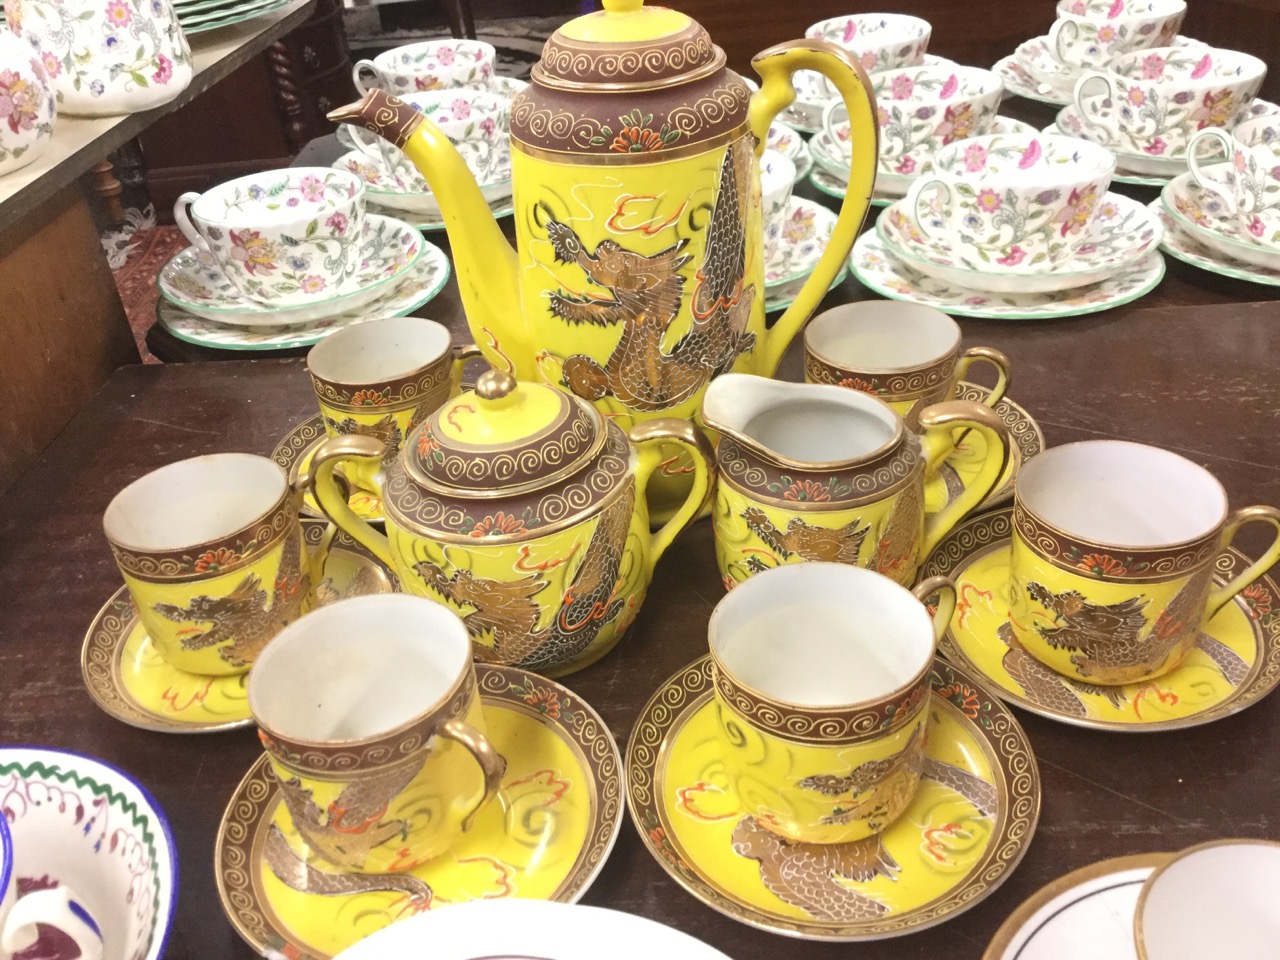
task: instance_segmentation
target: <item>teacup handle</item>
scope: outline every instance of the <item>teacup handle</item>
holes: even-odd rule
[[[1063,51],[1063,43],[1073,43],[1079,36],[1079,25],[1072,20],[1055,20],[1048,34],[1048,44],[1054,52],[1060,62],[1069,63]],[[1065,35],[1069,29],[1071,35]]]
[[[380,138],[361,127],[351,124],[345,125],[347,133],[357,150],[380,164],[385,164],[385,158],[382,151]]]
[[[1096,81],[1105,85],[1107,91],[1106,98],[1114,102],[1115,97],[1112,79],[1108,73],[1094,70],[1086,72],[1077,82],[1073,90],[1073,101],[1081,122],[1086,126],[1099,130],[1109,138],[1115,133],[1103,124],[1091,119],[1084,106],[1084,96],[1085,88]]]
[[[506,768],[506,761],[495,749],[485,735],[467,723],[454,719],[445,722],[437,729],[436,734],[457,743],[471,753],[481,768],[485,783],[484,795],[462,821],[461,827],[464,832],[469,830],[477,813],[495,797],[501,786],[501,780]]]
[[[903,207],[919,232],[926,236],[932,236],[926,224],[926,220],[919,215],[919,206],[925,193],[934,188],[939,188],[946,191],[947,199],[951,197],[951,187],[942,179],[935,177],[918,179],[912,183],[902,203]]]
[[[57,928],[75,942],[82,960],[100,960],[103,954],[101,933],[86,910],[80,904],[80,898],[66,886],[60,885],[53,889],[34,891],[23,896],[14,903],[0,930],[0,955],[8,956],[24,950],[35,942],[38,936],[37,924],[47,924]]]
[[[985,406],[994,407],[1004,396],[1010,381],[1010,362],[1007,356],[995,348],[978,346],[966,349],[958,361],[954,377],[956,381],[962,380],[971,366],[976,362],[986,362],[997,370],[997,382],[982,402]]]
[[[1187,144],[1187,160],[1194,179],[1204,189],[1221,198],[1233,214],[1238,212],[1238,205],[1235,193],[1236,169],[1232,163],[1237,146],[1233,137],[1222,128],[1208,127],[1195,133]],[[1216,183],[1203,173],[1201,163],[1201,145],[1213,140],[1219,141],[1224,148],[1231,181],[1231,193],[1226,192],[1220,184]]]
[[[1243,590],[1259,578],[1280,560],[1280,509],[1268,506],[1251,506],[1234,510],[1223,530],[1221,544],[1223,551],[1228,547],[1241,527],[1251,523],[1260,522],[1268,523],[1276,529],[1276,536],[1272,543],[1259,559],[1250,564],[1247,569],[1223,586],[1210,593],[1207,606],[1207,617],[1211,617]]]
[[[986,440],[988,453],[973,483],[935,515],[926,517],[924,540],[921,556],[927,555],[956,524],[975,509],[996,486],[1004,472],[1009,455],[1009,438],[1007,428],[991,408],[973,401],[955,400],[930,405],[919,413],[919,422],[923,432],[922,443],[926,460],[925,475],[930,476],[937,471],[953,447],[953,432],[957,427],[978,431]],[[992,455],[998,447],[1000,456]]]
[[[375,65],[370,59],[361,59],[354,64],[352,71],[352,82],[361,97],[371,89],[385,89],[385,80]],[[372,74],[373,82],[368,81],[366,74]]]
[[[714,491],[717,472],[714,451],[704,433],[690,421],[676,418],[656,418],[633,426],[628,437],[639,449],[636,498],[642,502],[650,477],[662,465],[661,442],[674,443],[684,448],[692,459],[694,474],[691,488],[682,505],[667,522],[650,536],[647,564],[647,573],[651,576],[659,559],[675,538],[697,519]]]
[[[354,513],[349,506],[347,493],[333,471],[345,460],[380,464],[385,450],[383,442],[375,437],[355,435],[328,437],[317,447],[305,479],[319,508],[334,523],[389,567],[395,566],[388,538]]]
[[[827,102],[823,110],[822,123],[823,132],[828,136],[833,143],[837,143],[833,129],[835,113],[843,108],[847,117],[848,112],[843,100],[839,99],[832,99]]]
[[[935,641],[940,641],[950,627],[957,603],[956,587],[951,579],[945,576],[934,576],[921,581],[910,589],[913,594],[922,604],[927,604],[928,599],[936,593],[939,597],[939,602],[932,619],[935,635]]]
[[[197,229],[190,217],[188,208],[200,198],[201,194],[197,192],[185,192],[175,202],[173,214],[176,225],[189,243],[205,254],[212,255],[207,242]]]

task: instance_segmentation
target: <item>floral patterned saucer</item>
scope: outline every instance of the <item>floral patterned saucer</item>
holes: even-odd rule
[[[1042,82],[1021,62],[1015,53],[998,60],[991,69],[1000,77],[1006,92],[1033,101],[1059,106],[1069,103],[1071,98],[1070,91],[1062,92],[1053,85]]]
[[[669,679],[649,700],[636,724],[626,753],[629,809],[645,845],[667,872],[699,901],[740,922],[772,932],[811,940],[860,941],[903,935],[944,922],[983,900],[1007,878],[1029,846],[1039,815],[1041,788],[1031,744],[1012,713],[974,681],[968,672],[936,659],[931,680],[933,692],[925,774],[910,808],[883,833],[863,841],[836,845],[795,844],[771,833],[746,814],[727,784],[720,748],[709,657],[704,657]]]
[[[797,183],[806,177],[814,165],[808,146],[800,132],[783,123],[775,122],[769,128],[766,145],[767,148],[777,150],[792,160],[796,171],[795,179]]]
[[[868,288],[889,298],[931,306],[953,315],[1007,319],[1059,318],[1097,313],[1134,301],[1154,289],[1165,274],[1165,264],[1158,250],[1153,250],[1134,265],[1100,283],[1062,293],[990,294],[955,286],[928,276],[897,259],[873,232],[866,232],[855,243],[851,257],[851,265],[855,275]]]
[[[188,25],[179,20],[185,34],[189,36],[267,16],[287,7],[293,0],[276,0],[269,5],[247,13],[233,7],[227,11],[227,15],[219,19],[207,21],[198,24]]]
[[[1010,458],[996,487],[978,506],[978,510],[991,509],[1013,498],[1015,477],[1025,462],[1043,451],[1045,443],[1042,431],[1034,419],[1019,405],[1004,396],[993,408],[1007,428],[1010,439]],[[926,514],[936,514],[962,494],[969,485],[975,481],[986,459],[986,442],[978,433],[970,431],[966,433],[936,473],[927,480],[925,488]],[[958,386],[955,399],[982,401],[988,396],[988,388],[962,381]]]
[[[1169,853],[1146,853],[1103,860],[1057,878],[1029,897],[1006,919],[983,954],[982,960],[1070,960],[1084,956],[1094,960],[1134,960],[1137,954],[1134,939],[1134,915],[1140,891],[1149,875],[1174,856]]]
[[[393,288],[411,269],[422,255],[424,240],[412,226],[395,218],[372,215],[367,217],[360,253],[359,287],[349,292],[316,299],[305,304],[277,307],[261,303],[242,294],[228,279],[212,257],[193,246],[180,251],[162,269],[156,281],[164,299],[194,316],[219,323],[253,327],[311,323],[365,306]],[[282,256],[278,262],[267,267],[289,266],[289,256]],[[306,268],[303,260],[298,269]]]
[[[249,327],[226,324],[198,317],[162,299],[157,300],[157,322],[174,337],[193,344],[225,350],[246,351],[279,350],[312,345],[338,329],[371,319],[407,315],[435,297],[444,286],[450,274],[450,263],[444,252],[431,243],[423,241],[421,254],[417,262],[387,291],[363,306],[346,310],[334,316],[312,323]]]
[[[1252,269],[1274,270],[1280,268],[1280,251],[1274,247],[1257,244],[1245,237],[1237,220],[1229,214],[1220,196],[1197,181],[1189,170],[1167,184],[1162,191],[1161,198],[1164,209],[1178,224],[1181,229],[1212,250],[1217,256],[1242,262]],[[1230,190],[1225,185],[1227,164],[1201,167],[1200,174],[1213,183],[1223,183],[1223,190]]]
[[[790,200],[782,235],[783,240],[773,258],[766,265],[765,273],[766,295],[765,308],[768,313],[781,311],[791,304],[816,266],[835,228],[838,219],[837,215],[819,204],[793,195]],[[847,268],[842,268],[830,286],[837,286],[847,276]]]
[[[246,689],[247,674],[212,677],[186,673],[165,662],[149,638],[126,587],[121,587],[96,615],[86,635],[81,654],[82,675],[91,698],[110,716],[132,726],[161,733],[206,733],[251,725]],[[368,551],[341,531],[326,544],[327,522],[303,520],[303,538],[311,552],[328,547],[323,579],[316,591],[318,605],[357,595],[398,590],[397,577]]]
[[[407,218],[410,222],[419,221],[443,224],[443,218],[437,202],[419,173],[414,170],[415,182],[421,186],[417,191],[405,190],[393,181],[381,161],[355,148],[332,162],[331,167],[355,174],[365,184],[367,201],[374,209],[391,211],[391,215]],[[512,203],[512,184],[509,159],[498,164],[498,182],[484,184],[480,189],[492,208],[500,209]]]
[[[937,220],[928,221],[925,226],[940,228],[926,237],[912,220],[903,201],[897,201],[882,212],[876,223],[876,235],[894,257],[921,273],[954,286],[995,293],[1049,293],[1072,290],[1097,283],[1128,269],[1157,247],[1163,234],[1159,220],[1140,202],[1109,191],[1098,204],[1084,242],[1075,255],[1051,269],[1027,265],[1026,273],[997,273],[986,270],[982,262],[969,259],[949,241]],[[1005,202],[995,191],[985,190],[976,197],[977,208],[998,215]],[[1016,263],[1025,254],[1017,244],[990,251],[990,256],[1005,250],[1009,251],[998,262]]]
[[[972,672],[998,696],[1029,711],[1070,724],[1102,730],[1145,733],[1200,725],[1237,713],[1270,693],[1280,680],[1280,609],[1275,581],[1263,576],[1204,625],[1200,646],[1176,670],[1147,683],[1108,687],[1084,684],[1061,676],[1024,652],[1008,627],[1012,507],[964,520],[942,540],[923,565],[920,576],[947,575],[955,582],[958,602],[951,628],[939,646],[946,658]],[[1217,572],[1219,583],[1244,570],[1250,561],[1231,549],[1218,559]],[[1081,562],[1119,563],[1112,557],[1090,557]]]
[[[291,484],[309,464],[316,448],[327,436],[321,414],[317,413],[291,430],[276,446],[270,457],[288,473]],[[372,492],[352,486],[349,494],[348,503],[357,516],[367,521],[381,523],[384,519],[381,497]],[[301,509],[302,516],[325,520],[325,515],[321,510],[309,490],[303,497]]]
[[[1256,267],[1235,258],[1229,257],[1202,243],[1183,228],[1165,208],[1162,200],[1158,199],[1151,203],[1149,208],[1160,216],[1164,229],[1164,236],[1161,247],[1166,253],[1179,260],[1213,273],[1263,285],[1280,286],[1280,269]]]
[[[508,763],[497,799],[480,811],[473,826],[449,852],[413,870],[392,874],[345,873],[299,856],[300,843],[265,755],[256,761],[231,798],[218,831],[214,866],[222,907],[239,934],[258,952],[276,951],[295,960],[328,958],[401,918],[464,901],[510,897],[576,902],[594,881],[615,842],[621,826],[623,783],[620,754],[606,724],[591,707],[558,683],[513,668],[476,663],[488,738]]]

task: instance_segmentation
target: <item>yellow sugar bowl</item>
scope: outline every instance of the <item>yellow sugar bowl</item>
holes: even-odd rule
[[[633,427],[628,435],[585,400],[537,383],[517,381],[506,372],[491,369],[480,377],[475,388],[444,404],[410,434],[398,459],[386,468],[382,491],[388,534],[379,533],[352,512],[333,472],[340,463],[381,458],[384,448],[377,439],[355,436],[330,438],[320,445],[312,461],[312,485],[317,503],[333,521],[395,569],[405,590],[441,602],[462,616],[479,660],[515,665],[555,677],[577,670],[608,652],[638,615],[656,563],[677,535],[698,516],[715,485],[714,455],[702,433],[685,420],[655,419]],[[663,526],[651,534],[644,489],[663,462],[667,444],[675,444],[692,458],[692,483],[683,503]]]

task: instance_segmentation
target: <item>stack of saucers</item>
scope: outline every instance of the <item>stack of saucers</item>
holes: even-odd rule
[[[1020,45],[1014,54],[999,61],[993,69],[999,73],[1009,92],[1033,100],[1060,105],[1072,102],[1075,85],[1088,71],[1104,68],[1115,58],[1134,51],[1192,42],[1176,36],[1186,14],[1186,0],[1058,0],[1056,21],[1047,35],[1033,38]]]
[[[1042,134],[994,134],[951,143],[934,154],[932,174],[916,181],[904,199],[893,202],[880,216],[875,232],[863,235],[853,249],[853,269],[864,284],[888,297],[920,303],[963,315],[1018,317],[1066,316],[1094,312],[1130,301],[1152,289],[1163,276],[1164,264],[1157,248],[1163,232],[1157,215],[1138,202],[1109,191],[1116,160],[1106,148],[1068,137]]]
[[[173,0],[175,11],[185,34],[191,35],[257,18],[271,14],[287,6],[292,0]]]
[[[311,344],[344,325],[375,317],[404,315],[434,297],[449,276],[448,258],[405,221],[367,211],[363,183],[351,173],[320,167],[297,167],[264,172],[223,183],[201,194],[184,194],[175,206],[175,220],[192,244],[165,264],[157,281],[163,301],[158,310],[159,323],[177,338],[202,345],[230,349],[275,349]]]
[[[512,213],[512,182],[508,141],[511,102],[528,84],[521,80],[494,76],[495,50],[489,43],[462,39],[445,39],[416,43],[387,50],[374,59],[358,61],[352,74],[357,88],[363,92],[377,87],[406,101],[433,120],[460,150],[495,217]],[[426,180],[398,147],[353,125],[340,126],[337,137],[349,149],[332,166],[355,174],[363,180],[373,210],[405,216],[424,232],[445,229],[441,209]]]
[[[1168,222],[1164,246],[1172,255],[1212,272],[1269,285],[1280,285],[1280,114],[1258,116],[1237,125],[1231,133],[1210,127],[1194,135],[1187,148],[1192,169],[1167,183],[1158,202],[1152,205]],[[1205,164],[1205,158],[1222,152],[1224,147],[1228,161]]]

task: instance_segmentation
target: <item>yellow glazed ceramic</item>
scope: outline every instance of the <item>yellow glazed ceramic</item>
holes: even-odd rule
[[[560,685],[515,669],[481,664],[476,666],[488,737],[508,763],[496,801],[479,811],[473,826],[446,854],[409,871],[388,875],[353,874],[301,859],[302,839],[294,828],[265,757],[259,760],[240,784],[227,807],[217,838],[215,869],[222,906],[240,935],[257,951],[277,950],[288,956],[328,957],[390,924],[415,913],[469,900],[514,897],[576,902],[603,867],[622,824],[622,761],[607,725],[590,707]]]
[[[1059,673],[1087,683],[1110,685],[1147,681],[1173,670],[1198,646],[1202,623],[1280,560],[1280,509],[1256,506],[1228,512],[1226,493],[1214,477],[1197,464],[1161,448],[1116,441],[1093,441],[1052,448],[1023,468],[1015,494],[1011,562],[1010,624],[1021,648]],[[1223,587],[1210,589],[1216,561],[1245,523],[1266,522],[1277,534],[1261,558]]]
[[[291,484],[306,486],[309,473],[313,454],[327,436],[323,417],[317,413],[291,429],[277,444],[270,457],[288,472]],[[380,523],[383,519],[381,494],[375,490],[366,490],[355,484],[346,481],[346,476],[341,474],[348,490],[348,505],[360,519]],[[300,510],[303,517],[324,518],[324,514],[319,507],[311,491],[307,488],[303,494]]]
[[[81,655],[82,675],[90,695],[105,712],[122,722],[148,730],[169,733],[198,733],[219,731],[253,723],[247,703],[246,674],[209,676],[184,673],[166,662],[147,635],[126,587],[122,589],[101,609],[87,631]],[[303,520],[303,537],[309,551],[324,553],[323,576],[315,590],[317,606],[354,596],[395,590],[395,577],[364,549],[334,529],[323,521]]]
[[[507,374],[491,370],[481,376],[475,388],[444,405],[409,438],[400,459],[387,470],[383,494],[388,535],[379,534],[353,514],[332,477],[337,464],[381,455],[368,437],[327,440],[314,456],[314,487],[319,505],[343,528],[395,569],[405,590],[437,600],[463,616],[478,659],[518,665],[559,676],[592,662],[610,650],[638,614],[657,561],[673,540],[700,512],[714,481],[713,455],[703,435],[684,420],[654,420],[632,428],[629,436],[585,401],[539,384],[517,382]],[[644,490],[662,463],[665,445],[674,443],[691,454],[693,482],[680,509],[651,535]]]
[[[768,931],[815,940],[854,941],[878,939],[913,932],[949,920],[984,899],[1008,877],[1032,841],[1040,809],[1040,781],[1029,741],[1012,713],[963,671],[938,659],[929,677],[928,732],[920,784],[906,812],[883,832],[854,843],[821,845],[787,841],[748,816],[729,784],[722,756],[709,656],[673,676],[656,692],[639,717],[627,751],[628,807],[646,846],[673,879],[703,903],[739,921]]]
[[[408,433],[458,390],[466,360],[481,355],[475,345],[451,346],[448,329],[432,320],[414,317],[394,317],[370,321],[340,330],[313,347],[307,355],[307,366],[328,436],[358,435],[375,437],[384,443],[383,466],[395,460]],[[365,492],[376,491],[380,464],[364,463],[350,466],[348,478]]]
[[[248,702],[291,822],[303,845],[299,856],[351,872],[374,874],[410,870],[445,852],[496,793],[505,763],[487,739],[466,630],[452,613],[421,598],[400,594],[382,594],[349,599],[317,610],[280,633],[261,655],[249,677]]]
[[[849,53],[823,40],[797,40],[769,48],[752,61],[763,82],[754,96],[701,26],[682,13],[629,0],[605,0],[604,9],[567,23],[548,40],[529,87],[512,104],[510,121],[517,248],[505,240],[461,157],[433,122],[377,89],[329,119],[362,124],[402,147],[440,199],[470,328],[488,362],[525,380],[542,379],[595,403],[624,429],[655,416],[693,417],[708,381],[729,369],[771,376],[786,348],[842,268],[868,207],[878,153],[878,128],[870,82]],[[760,162],[771,120],[796,98],[790,78],[799,70],[815,70],[831,80],[850,111],[854,146],[849,185],[837,226],[815,270],[790,308],[766,331]],[[691,475],[675,469],[660,476],[662,517],[683,501]]]
[[[1268,577],[1256,581],[1204,622],[1198,646],[1187,653],[1179,666],[1155,679],[1110,687],[1063,677],[1022,648],[1009,620],[1012,508],[1004,508],[967,520],[943,540],[922,568],[922,576],[945,575],[954,579],[958,595],[957,612],[941,647],[948,658],[974,672],[995,694],[1029,711],[1070,724],[1119,732],[1148,733],[1199,725],[1234,714],[1270,694],[1280,680],[1280,589]],[[1252,564],[1241,554],[1228,550],[1214,561],[1215,583],[1228,583]]]
[[[312,586],[320,580],[315,564],[323,562],[323,556],[307,557],[297,516],[301,492],[293,488],[281,468],[269,460],[248,454],[217,454],[176,462],[148,474],[126,487],[111,501],[104,516],[104,529],[148,637],[168,664],[186,674],[225,675],[244,673],[268,642],[284,626],[299,617],[310,607]]]
[[[740,586],[719,602],[708,627],[723,762],[728,784],[744,810],[764,829],[795,842],[842,845],[883,831],[909,807],[920,781],[927,740],[929,685],[937,638],[948,626],[955,603],[954,589],[946,578],[933,578],[910,592],[875,572],[840,564],[816,563],[772,569]],[[932,622],[917,598],[941,595]]]
[[[717,560],[726,589],[760,571],[786,563],[823,560],[868,566],[900,583],[913,583],[919,563],[938,540],[986,498],[1004,472],[1010,440],[1003,424],[990,408],[968,401],[951,401],[926,408],[920,415],[923,437],[912,434],[893,410],[864,393],[828,385],[794,384],[730,374],[710,385],[703,409],[704,422],[722,434],[716,453],[719,470],[714,511]],[[925,515],[925,480],[937,474],[953,444],[953,431],[964,427],[985,439],[985,459],[973,482],[935,514]]]

